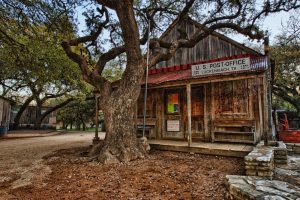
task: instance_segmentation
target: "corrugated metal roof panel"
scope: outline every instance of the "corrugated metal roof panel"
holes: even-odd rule
[[[149,71],[148,82],[149,85],[152,85],[159,84],[172,81],[185,80],[195,78],[200,78],[210,76],[214,76],[227,75],[241,73],[246,73],[258,71],[266,70],[268,66],[268,62],[267,57],[252,57],[250,61],[251,65],[251,70],[245,71],[241,71],[225,73],[212,74],[203,76],[192,76],[191,68],[191,64],[188,64],[179,66],[175,66],[163,69]],[[145,83],[145,80],[142,82]]]

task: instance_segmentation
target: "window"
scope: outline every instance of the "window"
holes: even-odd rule
[[[220,91],[219,96],[220,96],[219,100],[220,108],[222,112],[233,112],[233,86],[232,81],[228,82],[225,82],[221,84],[220,85]]]
[[[192,88],[191,93],[191,111],[192,117],[203,117],[204,113],[204,97],[203,88],[202,86],[198,86],[194,88]]]
[[[179,114],[180,112],[180,106],[179,99],[180,101],[180,96],[179,92],[167,92],[166,97],[166,113],[169,114]]]
[[[235,81],[230,81],[222,82],[215,84],[215,96],[218,107],[217,106],[216,114],[221,113],[247,114],[248,108],[248,97],[247,80],[237,80]]]
[[[247,109],[248,103],[247,105],[248,99],[248,93],[247,84],[247,80],[236,80],[238,81],[234,81],[233,84],[234,91],[233,92],[233,109],[235,113],[247,113]]]

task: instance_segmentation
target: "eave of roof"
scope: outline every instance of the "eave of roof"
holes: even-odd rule
[[[253,56],[249,55],[245,54],[247,55],[241,55],[229,57],[222,58],[211,60],[203,61],[199,63],[193,63],[182,65],[169,67],[165,68],[153,69],[149,70],[148,73],[149,74],[147,84],[152,85],[157,85],[168,82],[174,81],[178,81],[192,79],[198,79],[210,77],[215,76],[225,76],[234,74],[251,73],[261,72],[265,71],[268,67],[268,64],[267,57],[263,56]],[[192,68],[191,70],[192,65],[199,64],[209,63],[228,60],[240,58],[247,58],[245,57],[250,57],[250,65],[251,69],[249,70],[230,72],[217,73],[199,76],[192,76]],[[145,84],[145,78],[142,83],[143,84]]]

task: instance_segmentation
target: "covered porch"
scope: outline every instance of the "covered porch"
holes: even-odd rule
[[[219,60],[211,60],[196,64],[174,68],[164,68],[165,70],[150,70],[149,74],[146,105],[144,100],[145,88],[143,87],[137,106],[137,112],[136,123],[139,136],[144,131],[145,131],[145,136],[156,141],[165,140],[172,142],[178,146],[186,143],[189,148],[199,144],[205,144],[205,142],[219,142],[254,145],[260,141],[268,131],[268,124],[267,89],[266,70],[268,66],[266,57],[252,57],[248,55],[233,56]],[[230,65],[235,64],[231,69],[224,67],[229,73],[216,73],[203,70],[209,66],[223,66]],[[239,70],[229,71],[238,67]],[[205,72],[209,74],[198,75]],[[143,131],[144,124],[145,119],[145,130]],[[208,148],[206,144],[202,148]]]
[[[153,139],[148,141],[152,149],[162,150],[173,151],[185,152],[196,153],[211,155],[223,156],[238,157],[243,157],[253,150],[253,145],[241,144],[218,143],[202,142],[194,142],[189,145],[189,141],[160,140],[154,139]]]

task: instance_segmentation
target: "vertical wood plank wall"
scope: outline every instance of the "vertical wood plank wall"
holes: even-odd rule
[[[198,85],[204,89],[204,130],[203,137],[201,137],[201,141],[211,141],[212,133],[216,128],[214,124],[215,121],[221,120],[225,123],[229,124],[238,121],[253,121],[255,124],[255,136],[257,141],[261,140],[264,129],[264,109],[263,105],[265,104],[264,99],[265,99],[263,91],[264,85],[264,78],[260,76],[248,78],[244,75],[243,79],[247,84],[247,88],[249,92],[244,91],[247,93],[247,113],[244,115],[232,114],[223,116],[215,113],[218,107],[218,99],[216,99],[215,94],[217,90],[218,83],[222,83],[230,80],[218,80],[222,82],[197,83],[193,85]],[[146,124],[154,124],[155,139],[179,139],[187,141],[188,131],[187,102],[186,85],[182,85],[181,87],[173,87],[150,89],[148,94],[153,96],[156,102],[154,107],[156,114],[155,118],[146,118]],[[165,101],[166,103],[166,90],[173,89],[180,90],[181,98],[181,110],[180,117],[172,116],[171,117],[166,114]],[[172,137],[172,135],[167,135],[166,119],[180,119],[181,123],[181,130],[178,137]],[[197,87],[192,85],[192,88]],[[141,121],[141,119],[137,121]]]
[[[8,126],[10,121],[10,117],[11,107],[10,102],[4,99],[0,98],[0,125],[3,126]]]
[[[263,72],[255,78],[250,74],[241,74],[217,79],[211,78],[215,81],[207,82],[208,79],[192,79],[176,83],[176,81],[152,87],[150,86],[149,94],[153,95],[155,103],[155,118],[148,117],[146,124],[154,126],[155,136],[156,139],[182,139],[187,141],[188,131],[187,102],[186,85],[191,83],[191,89],[195,88],[197,84],[203,88],[204,97],[203,102],[203,126],[204,130],[203,133],[193,133],[193,137],[197,135],[203,141],[211,141],[213,131],[216,130],[215,121],[224,120],[230,123],[235,120],[254,121],[256,132],[255,137],[260,140],[264,131],[265,117],[264,113],[265,111],[264,105],[266,104],[265,100]],[[207,37],[200,41],[192,48],[185,48],[179,49],[173,57],[167,61],[158,63],[154,68],[161,68],[186,64],[237,55],[245,54],[260,55],[260,54],[232,40],[221,34],[214,32]],[[216,82],[229,81],[231,80],[246,80],[248,93],[247,94],[247,104],[245,110],[247,111],[244,115],[232,114],[225,117],[215,112],[218,102],[214,95],[218,90]],[[171,43],[179,37],[179,29],[186,31],[188,38],[201,28],[201,25],[190,21],[184,21],[180,24],[176,24],[164,33],[161,39]],[[180,116],[166,114],[166,93],[171,89],[179,90],[181,95]],[[182,122],[177,137],[175,133],[167,133],[166,119],[178,119]],[[191,126],[197,126],[196,123]],[[139,118],[137,121],[140,122]]]
[[[227,37],[220,34],[210,34],[209,36],[200,41],[192,48],[183,48],[178,50],[172,58],[167,61],[160,62],[154,67],[161,68],[178,65],[191,63],[200,61],[204,61],[212,59],[220,58],[249,53],[247,52],[239,46],[229,41]],[[188,21],[184,21],[180,24],[177,24],[167,33],[161,38],[167,42],[171,42],[177,39],[179,35],[178,29],[182,29],[186,30],[188,36],[186,37],[191,37],[199,28],[196,23],[192,23]],[[160,49],[163,51],[165,49]],[[250,53],[255,53],[254,51]]]

